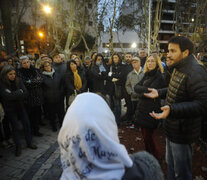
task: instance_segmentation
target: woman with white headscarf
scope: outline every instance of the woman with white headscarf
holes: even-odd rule
[[[106,101],[99,95],[92,93],[84,93],[79,95],[78,95],[69,108],[67,112],[61,129],[58,138],[61,154],[61,161],[63,169],[61,180],[77,180],[81,179],[98,180],[106,180],[113,179],[117,180],[124,179],[139,179],[145,180],[150,179],[157,180],[164,179],[159,165],[153,156],[145,152],[140,152],[135,154],[130,157],[124,145],[120,144],[118,137],[118,131],[114,116]]]

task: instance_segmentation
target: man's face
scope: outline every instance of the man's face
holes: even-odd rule
[[[85,59],[84,61],[87,66],[90,66],[91,62],[91,60],[89,59]]]
[[[58,63],[62,63],[62,60],[60,56],[58,55],[57,55],[53,57],[53,61],[58,64]]]
[[[168,51],[169,51],[167,55],[167,66],[171,66],[176,63],[180,61],[187,56],[185,54],[184,52],[186,51],[182,52],[181,51],[179,44],[169,43],[168,47]]]
[[[140,68],[140,61],[135,60],[131,62],[133,63],[132,64],[133,67],[137,72]]]
[[[139,53],[139,57],[142,58],[146,57],[146,52],[144,50],[140,50]]]
[[[131,63],[132,59],[132,55],[130,54],[126,54],[125,57],[125,59],[127,63]]]

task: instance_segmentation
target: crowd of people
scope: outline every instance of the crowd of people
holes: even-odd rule
[[[25,138],[28,148],[37,149],[36,145],[32,143],[32,136],[43,136],[45,132],[40,132],[40,126],[45,124],[45,119],[49,120],[52,131],[57,131],[58,127],[62,127],[58,138],[61,150],[61,158],[64,170],[63,179],[75,177],[79,179],[83,177],[99,177],[98,172],[103,173],[106,178],[109,173],[108,168],[104,168],[106,159],[98,165],[101,158],[98,147],[102,153],[113,155],[112,159],[108,158],[113,168],[119,167],[113,178],[124,176],[126,168],[131,168],[133,164],[125,150],[115,153],[115,148],[121,147],[117,139],[117,127],[122,123],[140,127],[144,142],[146,151],[152,154],[158,161],[160,160],[159,147],[154,139],[153,134],[157,127],[163,124],[166,137],[166,160],[168,167],[168,179],[192,179],[191,165],[192,161],[192,145],[200,135],[202,119],[206,112],[207,98],[207,81],[206,70],[198,62],[193,54],[193,44],[188,38],[177,36],[169,40],[168,47],[167,61],[162,61],[158,51],[147,55],[144,49],[140,49],[137,56],[129,52],[122,56],[115,51],[108,60],[100,53],[95,52],[90,56],[86,56],[83,61],[76,54],[72,54],[69,60],[62,54],[56,53],[51,57],[45,54],[41,54],[39,59],[35,60],[26,54],[17,59],[11,58],[0,58],[0,100],[4,111],[1,115],[0,141],[10,143],[11,136],[16,146],[15,156],[21,156],[21,137],[20,130],[24,130]],[[90,93],[84,97],[85,92],[99,93],[105,99],[110,109],[110,111],[104,102],[96,103],[102,100]],[[122,108],[121,99],[124,99],[127,111],[125,115],[121,116]],[[85,165],[77,167],[73,162],[77,155],[77,160]],[[91,138],[96,137],[94,143],[93,140],[80,141],[86,137]],[[98,158],[97,162],[91,162],[94,153]],[[105,147],[104,142],[111,143],[111,147]],[[82,155],[73,154],[77,149]],[[76,140],[81,145],[76,147]],[[78,101],[76,97],[83,97]],[[74,138],[71,143],[69,138]],[[88,100],[84,104],[84,99]],[[77,101],[78,105],[73,105]],[[84,113],[79,116],[79,112]],[[113,127],[115,131],[111,132]],[[90,173],[93,169],[92,176]],[[72,127],[73,131],[69,131]]]

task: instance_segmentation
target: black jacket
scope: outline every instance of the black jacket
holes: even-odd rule
[[[134,89],[136,93],[137,93],[139,97],[139,101],[137,105],[137,109],[135,114],[137,121],[137,125],[138,123],[141,127],[150,128],[156,128],[158,124],[159,121],[153,118],[148,114],[153,111],[157,112],[161,112],[160,108],[161,106],[161,99],[159,98],[154,99],[148,98],[144,96],[144,93],[149,93],[148,88],[152,88],[159,89],[164,87],[165,85],[164,79],[163,76],[160,71],[157,68],[153,70],[145,73],[143,78],[139,83],[135,85]]]
[[[55,72],[54,73],[52,77],[48,75],[42,74],[43,81],[42,85],[44,100],[44,102],[47,102],[52,103],[59,102],[62,98],[63,100],[64,94],[63,78],[61,78],[61,75]]]
[[[106,94],[106,89],[107,75],[107,68],[104,64],[104,66],[106,70],[106,71],[100,72],[99,67],[100,66],[94,65],[93,65],[91,70],[92,74],[93,84],[93,92],[101,92],[102,94]]]
[[[206,118],[207,100],[207,73],[205,69],[197,61],[192,54],[173,66],[174,69],[172,75],[168,89],[166,88],[158,91],[160,97],[164,97],[166,94],[166,102],[170,107],[170,114],[168,118],[164,122],[164,127],[165,133],[168,139],[174,143],[183,144],[189,144],[194,142],[199,137],[201,128],[201,122],[202,118]]]
[[[122,89],[125,88],[124,79],[125,73],[124,69],[125,65],[120,62],[116,66],[113,62],[108,68],[107,78],[108,81],[107,86],[107,90],[108,94],[112,95],[113,97],[115,93],[115,84],[119,86],[121,86]],[[115,82],[112,82],[112,79],[115,78],[119,80]],[[112,75],[110,76],[108,76],[109,71],[110,72],[112,72]]]
[[[43,94],[41,85],[42,85],[43,80],[41,76],[35,68],[31,67],[29,68],[31,69],[27,69],[21,68],[18,70],[18,75],[22,80],[25,86],[28,91],[29,94],[26,100],[26,104],[29,106],[33,107],[35,106],[39,106],[43,104]]]
[[[19,78],[18,83],[16,86],[15,82],[10,82],[10,85],[6,83],[4,83],[1,79],[0,84],[1,84],[0,88],[0,91],[1,101],[5,111],[10,110],[8,109],[13,109],[18,108],[23,106],[23,103],[28,94],[28,93],[22,81]]]
[[[85,75],[87,82],[86,90],[88,90],[89,89],[92,93],[93,89],[93,75],[91,70],[92,68],[92,63],[89,67],[84,64],[83,63],[85,74]]]
[[[74,85],[74,77],[73,72],[68,70],[65,74],[64,79],[64,84],[66,95],[70,96],[70,95],[74,94],[74,90],[76,89]],[[77,94],[84,92],[85,92],[86,84],[86,80],[84,75],[82,71],[80,73],[78,70],[78,73],[82,81],[82,88],[76,92],[79,93]]]

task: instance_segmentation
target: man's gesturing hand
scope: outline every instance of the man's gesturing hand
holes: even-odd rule
[[[159,113],[155,113],[154,111],[151,113],[150,114],[153,118],[158,119],[165,119],[169,116],[170,112],[170,106],[168,105],[161,107],[161,110],[164,112]]]
[[[144,93],[145,96],[149,98],[152,98],[153,99],[158,97],[159,95],[158,96],[158,91],[157,90],[152,88],[148,88],[148,90],[151,92],[147,93]]]

